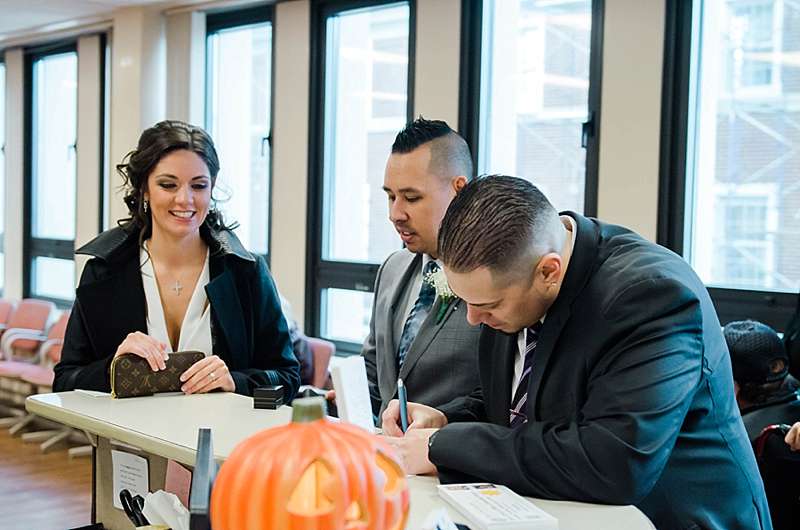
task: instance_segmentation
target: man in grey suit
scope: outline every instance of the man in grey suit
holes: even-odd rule
[[[397,136],[387,162],[383,188],[389,200],[389,218],[407,248],[390,255],[380,268],[376,278],[370,332],[363,345],[362,354],[365,360],[374,415],[379,416],[392,398],[396,397],[398,376],[403,379],[409,400],[436,407],[475,389],[479,384],[477,357],[478,327],[467,324],[464,304],[458,298],[437,295],[430,279],[444,276],[437,258],[438,229],[447,208],[456,194],[472,178],[472,161],[467,143],[443,121],[420,118],[408,124]]]

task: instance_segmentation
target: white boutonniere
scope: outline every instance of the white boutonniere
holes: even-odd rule
[[[438,270],[428,273],[424,276],[423,281],[433,287],[435,291],[436,297],[441,299],[441,303],[439,309],[436,320],[436,324],[439,324],[444,316],[451,300],[457,297],[455,295],[448,285],[446,276],[443,270],[440,267]]]

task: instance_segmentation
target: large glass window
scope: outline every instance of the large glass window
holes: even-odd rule
[[[542,0],[483,0],[480,33],[480,46],[472,49],[473,67],[480,67],[479,84],[470,90],[479,90],[478,108],[462,109],[462,120],[476,121],[477,133],[462,124],[474,147],[477,135],[477,173],[500,173],[519,176],[536,184],[548,197],[557,209],[591,213],[595,210],[596,155],[588,163],[585,148],[594,137],[590,91],[593,79],[590,67],[593,61],[592,41],[594,20],[592,0],[576,0],[555,2]],[[475,8],[474,2],[464,3],[464,9]],[[592,188],[587,195],[587,175]],[[463,104],[471,105],[470,99],[466,97]]]
[[[77,116],[77,53],[73,50],[39,55],[29,55],[28,62],[31,90],[29,101],[30,156],[28,160],[28,209],[26,237],[26,295],[65,301],[73,299],[75,281],[74,246],[76,219],[76,150]]]
[[[784,0],[725,0],[688,3],[673,2],[674,19],[675,57],[666,59],[676,74],[665,90],[672,90],[673,116],[661,125],[669,130],[669,138],[677,138],[677,147],[662,153],[662,189],[672,194],[662,202],[660,241],[682,253],[709,287],[723,322],[735,319],[758,318],[779,329],[785,325],[794,302],[790,296],[800,288],[800,159],[797,155],[800,138],[800,64],[795,58],[800,54],[800,6]],[[672,171],[667,162],[678,164]]]
[[[5,88],[6,84],[5,77],[5,64],[0,61],[0,296],[4,288],[4,266],[5,262],[4,251],[4,232],[5,210],[5,131],[6,127],[5,112]]]
[[[410,8],[408,2],[386,2],[365,8],[347,8],[347,2],[324,6],[317,14],[317,44],[325,50],[314,65],[316,96],[323,103],[315,109],[321,134],[316,134],[320,155],[312,168],[315,188],[320,198],[312,221],[319,229],[314,245],[314,284],[311,321],[315,332],[355,349],[353,344],[361,342],[366,335],[371,314],[372,297],[370,293],[378,265],[393,251],[401,248],[401,243],[388,220],[387,204],[382,186],[385,163],[396,135],[409,118],[409,50]]]
[[[685,254],[707,285],[726,288],[796,292],[800,287],[800,193],[800,158],[796,155],[800,140],[800,107],[792,102],[800,99],[800,63],[790,59],[800,51],[800,6],[778,0],[730,0],[722,2],[702,2],[700,24],[696,33],[697,61],[692,67],[695,80],[690,106],[689,156],[686,162],[688,229],[685,234]]]
[[[272,25],[270,21],[270,8],[262,6],[244,11],[208,16],[207,59],[207,97],[206,128],[214,139],[220,161],[220,170],[214,195],[227,221],[240,223],[236,233],[246,247],[256,253],[267,256],[269,249],[271,109]]]

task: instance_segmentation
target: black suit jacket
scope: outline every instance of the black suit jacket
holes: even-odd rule
[[[212,234],[207,230],[201,230],[210,248],[209,268],[211,277],[206,289],[211,311],[213,352],[226,362],[234,381],[237,394],[252,395],[255,387],[280,384],[284,386],[284,400],[292,400],[299,385],[299,365],[293,353],[287,327],[273,281],[263,260],[247,252],[235,236],[227,231]],[[117,348],[129,333],[137,331],[147,333],[146,316],[146,302],[139,263],[138,231],[117,227],[102,234],[77,251],[94,256],[84,268],[67,328],[60,362],[55,368],[54,391],[73,390],[77,388],[110,392],[110,365]]]
[[[763,486],[734,398],[731,365],[716,313],[705,287],[683,259],[623,228],[570,213],[578,224],[573,253],[559,296],[547,313],[536,350],[525,412],[530,420],[515,431],[509,428],[510,391],[517,337],[484,327],[481,335],[479,356],[482,390],[441,407],[451,423],[436,435],[429,454],[444,481],[469,478],[506,484],[519,493],[536,497],[600,503],[637,505],[659,528],[771,528]]]

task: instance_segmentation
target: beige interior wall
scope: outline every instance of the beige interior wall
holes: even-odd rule
[[[291,304],[294,315],[301,327],[304,320],[307,225],[306,212],[307,208],[309,89],[309,42],[310,4],[308,0],[297,0],[278,4],[275,9],[274,32],[274,59],[272,191],[272,219],[270,239],[271,270],[279,289]]]
[[[101,130],[102,74],[101,70],[102,56],[101,37],[97,35],[90,35],[79,38],[77,46],[78,56],[78,119],[77,126],[76,193],[79,206],[76,210],[76,227],[75,248],[78,248],[96,236],[100,230],[101,197],[98,188],[101,181],[101,148],[103,139]],[[76,286],[88,256],[76,256]]]
[[[158,8],[122,8],[114,13],[111,62],[110,146],[109,153],[110,183],[108,194],[110,226],[116,226],[117,220],[128,216],[119,187],[123,182],[113,169],[129,151],[135,148],[141,131],[164,118],[166,94],[165,27],[164,18]]]
[[[5,50],[4,59],[6,71],[5,131],[6,135],[5,156],[6,161],[5,182],[5,229],[3,245],[5,262],[4,273],[4,298],[20,299],[22,295],[23,263],[23,179],[24,95],[23,85],[24,73],[24,56],[21,48]]]
[[[206,17],[204,12],[179,12],[166,16],[166,74],[167,78],[166,93],[166,118],[182,120],[195,125],[204,125],[205,75],[205,57]]]
[[[414,117],[421,115],[429,119],[443,119],[454,129],[458,129],[460,37],[461,0],[418,0],[416,18],[416,47],[414,89]]]
[[[659,149],[665,6],[665,0],[606,0],[605,7],[600,136],[598,206],[598,218],[630,227],[652,241],[656,238],[659,172]]]

